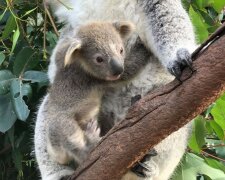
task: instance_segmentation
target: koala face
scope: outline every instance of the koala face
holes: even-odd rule
[[[70,58],[69,63],[73,63],[73,61],[79,61],[80,65],[86,72],[99,79],[109,80],[115,80],[119,79],[121,74],[123,73],[124,67],[124,63],[125,53],[123,40],[132,32],[132,24],[125,22],[118,22],[116,23],[91,23],[80,28],[76,35],[78,38],[78,42],[74,45],[76,48],[72,48],[72,53]],[[67,64],[69,58],[65,58],[65,63]]]
[[[104,39],[100,39],[95,36],[96,37],[89,37],[85,40],[83,40],[84,43],[80,53],[81,57],[81,63],[84,69],[91,74],[96,77],[102,79],[110,80],[114,80],[118,79],[123,72],[124,66],[124,47],[120,35],[112,31],[113,35],[111,33],[112,30],[108,30],[106,35]],[[104,34],[99,34],[100,36]]]

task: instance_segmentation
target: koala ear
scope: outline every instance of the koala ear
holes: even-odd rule
[[[76,52],[78,52],[81,48],[82,43],[81,42],[80,40],[74,40],[67,50],[66,55],[65,53],[64,66],[65,67],[71,64],[73,61],[72,55]]]
[[[133,24],[131,22],[125,21],[120,21],[118,22],[114,22],[113,25],[118,32],[119,32],[122,38],[125,38],[129,36],[134,30],[135,29]]]

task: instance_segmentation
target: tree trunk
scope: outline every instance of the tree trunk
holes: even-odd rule
[[[183,72],[181,79],[182,83],[176,80],[162,87],[155,90],[133,105],[129,111],[125,119],[113,127],[93,151],[86,162],[79,167],[71,178],[71,179],[82,180],[107,180],[120,179],[125,172],[137,161],[141,159],[148,151],[173,132],[176,131],[201,113],[225,91],[225,42],[224,27],[224,26],[213,35],[212,35],[210,39],[194,53],[195,60],[193,64],[194,72],[192,73],[190,69],[186,68]],[[211,43],[207,48],[206,46],[210,41]]]

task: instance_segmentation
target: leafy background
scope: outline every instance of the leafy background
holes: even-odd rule
[[[35,0],[31,1],[25,0],[0,0],[0,177],[2,180],[27,179],[39,179],[33,152],[33,142],[32,138],[34,129],[34,121],[37,109],[40,99],[46,92],[48,81],[46,74],[49,56],[58,38],[58,31],[56,30],[61,28],[61,24],[54,24],[50,15],[46,12],[41,0]],[[189,146],[181,164],[174,175],[173,180],[193,180],[197,179],[206,180],[220,180],[225,179],[225,94],[207,109],[207,110],[197,117],[193,123],[194,130],[190,139]],[[224,12],[225,0],[183,0],[184,5],[191,18],[194,25],[198,42],[201,43],[212,33],[219,27],[224,20]]]

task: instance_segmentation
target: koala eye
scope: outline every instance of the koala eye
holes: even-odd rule
[[[123,48],[120,49],[120,54],[124,53],[123,52]]]
[[[101,63],[105,60],[100,56],[99,55],[96,59],[97,64],[98,63]]]

